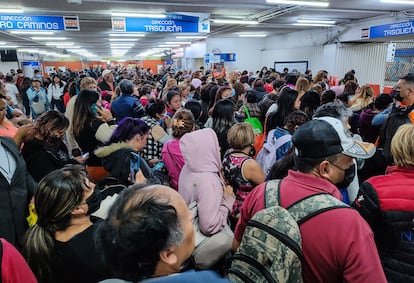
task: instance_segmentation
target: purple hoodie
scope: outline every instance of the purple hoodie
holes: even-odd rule
[[[220,151],[217,137],[214,131],[209,128],[199,130],[185,134],[180,140],[180,148],[185,161],[185,164],[180,174],[179,180],[178,191],[182,196],[188,205],[192,202],[191,201],[194,184],[196,185],[195,197],[193,198],[197,201],[199,218],[199,223],[201,231],[206,234],[213,234],[222,230],[226,224],[228,216],[231,211],[235,199],[229,195],[224,195],[223,190],[222,179],[220,175],[221,169]]]

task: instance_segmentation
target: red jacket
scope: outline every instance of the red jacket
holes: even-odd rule
[[[414,282],[414,172],[414,168],[406,168],[395,166],[387,167],[387,174],[373,177],[364,182],[353,205],[369,223],[374,233],[376,242],[380,253],[381,259],[387,279],[392,282]]]
[[[1,279],[3,283],[13,283],[17,282],[34,283],[38,282],[28,265],[20,253],[16,249],[13,245],[6,241],[6,240],[2,238],[0,239],[3,251],[2,255],[1,266]]]
[[[300,226],[304,259],[302,271],[304,282],[321,283],[329,282],[376,283],[386,281],[381,265],[371,229],[355,210],[348,208],[340,208],[324,212],[308,220]],[[310,195],[323,192],[328,193],[341,200],[341,195],[338,189],[327,180],[303,173],[290,170],[287,177],[282,180],[280,191],[280,199],[282,206],[286,207]],[[257,211],[264,209],[264,183],[255,188],[247,197],[241,209],[240,218],[235,230],[235,240],[240,241],[247,223]]]

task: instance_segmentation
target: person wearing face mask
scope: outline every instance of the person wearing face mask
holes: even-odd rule
[[[101,200],[100,191],[95,188],[95,184],[89,181],[85,171],[79,166],[69,166],[54,171],[43,178],[36,189],[34,196],[34,201],[38,218],[37,223],[26,232],[26,241],[24,247],[24,254],[28,263],[39,282],[92,282],[97,282],[111,277],[111,273],[102,260],[101,251],[96,247],[95,240],[96,231],[101,219],[90,215],[99,209]]]
[[[303,256],[302,261],[302,276],[305,283],[339,282],[368,283],[387,282],[380,262],[372,231],[364,219],[354,210],[348,207],[336,208],[332,207],[310,218],[306,222],[298,223],[301,235]],[[305,198],[318,194],[328,194],[340,200],[342,196],[337,187],[347,186],[355,173],[353,158],[369,158],[376,152],[373,144],[355,141],[352,137],[347,134],[342,121],[331,117],[321,117],[305,123],[296,130],[292,137],[292,142],[295,147],[294,162],[297,171],[289,170],[288,175],[279,182],[279,202],[282,207],[287,208]],[[240,217],[235,230],[233,248],[237,248],[241,240],[248,221],[253,217],[256,212],[265,208],[265,182],[254,189],[246,198],[240,210]]]
[[[398,80],[397,84],[394,88],[392,92],[392,97],[397,101],[391,105],[385,110],[383,112],[379,113],[373,118],[372,123],[373,126],[378,126],[382,125],[387,118],[391,112],[393,107],[411,107],[414,103],[414,73],[409,73],[404,76]],[[411,122],[414,123],[414,109],[409,115]]]
[[[253,145],[255,140],[255,135],[252,126],[248,123],[238,123],[231,127],[227,134],[227,138],[230,148],[224,155],[222,162],[223,166],[223,175],[228,184],[232,185],[234,191],[236,196],[236,200],[233,206],[230,218],[234,228],[234,226],[239,216],[239,210],[248,194],[252,191],[255,186],[264,182],[266,177],[265,173],[260,165],[253,157],[256,153]]]
[[[77,164],[82,163],[86,160],[80,156],[72,160],[69,156],[68,150],[63,140],[65,132],[69,125],[69,120],[60,111],[49,111],[39,116],[25,138],[22,150],[22,154],[27,166],[27,169],[35,181],[39,182],[43,177],[52,171],[63,167],[67,164]]]

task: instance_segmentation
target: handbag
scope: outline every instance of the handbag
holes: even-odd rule
[[[200,269],[209,269],[227,254],[231,251],[232,244],[233,238],[233,233],[228,224],[219,232],[215,234],[211,235],[206,235],[200,230],[199,223],[199,218],[197,206],[197,202],[195,199],[195,195],[197,184],[197,182],[193,182],[193,188],[192,193],[191,202],[188,207],[192,214],[193,218],[192,220],[194,229],[195,241],[195,248],[192,254],[192,259],[196,267]]]
[[[251,124],[254,132],[256,136],[264,134],[263,133],[263,126],[261,122],[258,118],[251,118],[250,113],[247,107],[244,104],[243,108],[248,118],[244,119],[244,122],[249,123]]]

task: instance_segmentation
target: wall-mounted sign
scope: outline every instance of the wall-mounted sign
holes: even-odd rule
[[[380,38],[384,37],[401,36],[410,35],[414,34],[414,20],[410,20],[412,21],[408,21],[395,23],[383,25],[370,27],[369,39],[370,38]]]
[[[212,54],[205,54],[205,62],[206,64],[211,63],[219,63],[228,62],[232,62],[236,61],[236,54],[234,53],[214,53]]]
[[[200,22],[198,17],[174,14],[168,14],[165,19],[137,18],[116,17],[112,17],[112,27],[114,31],[133,32],[150,32],[179,33],[196,33],[201,32],[206,33],[210,32],[210,25],[209,20],[202,21]]]
[[[0,14],[0,30],[24,30],[43,31],[66,30],[79,30],[79,20],[77,16],[42,16],[20,15],[12,15]]]

